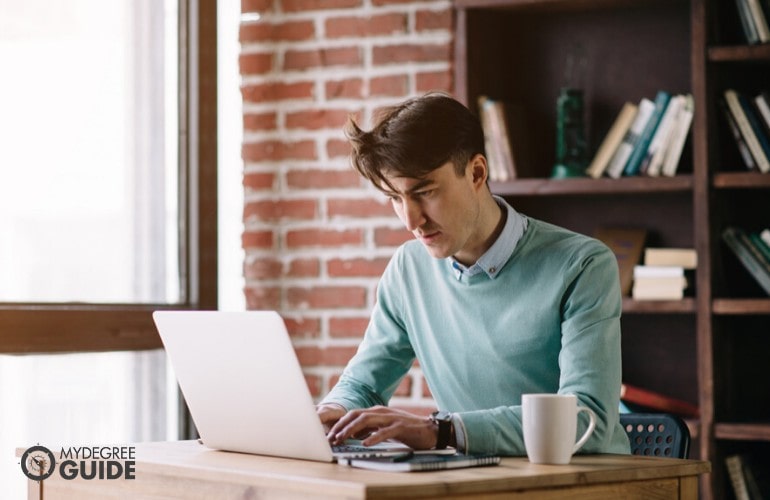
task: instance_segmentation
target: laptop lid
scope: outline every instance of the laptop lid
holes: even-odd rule
[[[219,311],[155,311],[153,318],[202,441],[208,447],[223,450],[331,462],[338,456],[362,456],[361,450],[333,454],[321,423],[282,318],[274,311],[223,312]],[[384,444],[376,447],[374,455],[402,453],[410,448],[401,445]]]

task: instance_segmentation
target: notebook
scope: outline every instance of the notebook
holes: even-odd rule
[[[418,455],[408,452],[402,455],[393,457],[359,458],[348,458],[340,461],[342,463],[354,467],[380,471],[401,472],[431,471],[462,468],[498,465],[501,461],[501,457],[495,455],[483,454],[470,455],[460,454],[448,455],[428,454]]]
[[[214,311],[155,311],[153,318],[202,442],[207,447],[220,450],[330,462],[339,458],[399,455],[411,449],[401,443],[386,443],[366,448],[352,444],[343,445],[334,451],[328,441],[282,318],[274,311],[228,312]]]

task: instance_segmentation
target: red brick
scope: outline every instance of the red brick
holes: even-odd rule
[[[368,325],[369,321],[369,317],[354,317],[350,318],[346,317],[332,317],[329,321],[329,335],[332,337],[342,337],[346,338],[353,337],[362,337]]]
[[[274,173],[270,172],[252,172],[244,175],[243,180],[243,185],[246,189],[254,191],[259,190],[271,190],[274,186],[276,177]]]
[[[259,258],[247,263],[244,266],[244,277],[248,280],[259,280],[276,279],[282,276],[283,272],[283,264],[276,259],[266,258]]]
[[[261,103],[273,101],[313,98],[314,82],[297,82],[293,83],[273,82],[266,83],[244,86],[241,90],[244,102],[251,103]]]
[[[359,258],[357,259],[332,259],[327,264],[327,271],[330,277],[349,277],[364,276],[377,277],[381,276],[390,259],[388,258],[383,258],[369,259]]]
[[[246,13],[251,13],[255,12],[260,13],[267,11],[271,9],[275,0],[241,0],[241,12]]]
[[[406,31],[407,22],[407,18],[406,14],[400,13],[391,13],[374,16],[362,17],[346,17],[330,18],[326,20],[325,29],[326,38],[357,37],[361,37],[379,35],[388,35],[396,33],[402,33]]]
[[[281,287],[264,287],[250,286],[245,288],[245,293],[247,309],[252,310],[273,310],[280,309],[281,299]]]
[[[376,65],[385,65],[397,63],[412,62],[422,62],[449,61],[451,53],[450,45],[446,43],[438,44],[404,44],[380,46],[373,47],[373,63]]]
[[[350,217],[373,217],[390,216],[394,215],[394,211],[390,203],[386,201],[378,201],[371,199],[332,199],[327,202],[328,215],[331,217],[345,216]]]
[[[452,28],[452,11],[448,9],[436,11],[426,10],[416,12],[415,27],[417,31],[434,30],[441,30],[450,31]]]
[[[284,12],[296,12],[312,10],[337,9],[343,8],[360,7],[362,4],[363,0],[282,0],[281,5]]]
[[[421,93],[435,90],[438,91],[451,92],[453,85],[453,78],[451,72],[448,70],[444,71],[419,73],[416,76],[416,90]]]
[[[319,366],[345,366],[350,359],[356,352],[357,348],[352,346],[338,346],[322,348],[314,346],[303,346],[294,348],[300,363],[303,367]]]
[[[349,110],[339,109],[313,109],[288,113],[286,117],[286,127],[289,129],[311,129],[311,130],[328,128],[341,129],[347,121],[351,113]]]
[[[398,246],[414,238],[412,234],[404,228],[405,229],[377,228],[374,233],[374,239],[375,245],[379,247]]]
[[[239,62],[240,72],[242,75],[259,74],[269,73],[273,67],[273,54],[265,53],[255,53],[251,54],[241,54],[239,57]]]
[[[262,21],[240,25],[239,41],[243,42],[278,41],[301,41],[315,38],[315,29],[313,20],[305,20],[301,21],[293,21],[281,23],[273,23]]]
[[[304,374],[306,383],[309,391],[312,397],[319,397],[323,395],[321,389],[322,385],[322,381],[321,376],[315,375]]]
[[[353,78],[344,80],[326,82],[325,87],[325,94],[327,99],[346,98],[363,98],[363,80],[360,78]]]
[[[245,113],[243,119],[243,128],[247,131],[270,130],[274,130],[277,125],[277,116],[275,112],[269,112],[265,113]]]
[[[357,172],[351,169],[341,170],[329,170],[312,169],[308,170],[291,170],[286,175],[287,186],[293,189],[318,189],[341,188],[355,188],[361,186],[361,177]]]
[[[422,380],[422,396],[426,398],[432,398],[432,395],[427,381],[424,377]]]
[[[294,338],[315,338],[320,337],[321,329],[321,322],[319,318],[297,317],[299,318],[284,317],[284,319],[289,335]]]
[[[274,244],[274,233],[271,231],[247,231],[242,234],[242,247],[245,249],[257,248],[264,249],[272,248]]]
[[[314,219],[317,214],[317,202],[314,200],[264,200],[246,203],[244,210],[244,220],[254,217],[263,221],[276,221],[290,219]]]
[[[361,229],[352,229],[341,231],[321,229],[305,229],[301,230],[292,230],[287,232],[286,237],[286,244],[288,248],[307,247],[332,247],[350,245],[361,245],[363,242],[363,235]]]
[[[363,61],[361,51],[358,47],[342,47],[340,48],[331,48],[308,50],[291,50],[286,52],[284,56],[284,70],[301,70],[320,67],[345,66],[361,66]]]
[[[287,289],[287,300],[290,307],[304,309],[304,308],[319,309],[344,308],[362,308],[366,306],[367,288],[358,286],[320,286],[311,288],[291,287]]]
[[[372,5],[377,6],[382,6],[394,4],[408,4],[415,3],[415,0],[372,0]]]
[[[400,397],[407,397],[411,396],[412,390],[413,381],[411,376],[407,375],[402,380],[399,385],[396,389],[393,395]]]
[[[289,268],[286,275],[293,278],[308,277],[317,277],[320,273],[320,263],[318,259],[294,259],[289,264]]]
[[[327,155],[331,158],[340,157],[345,157],[349,156],[351,152],[351,148],[349,142],[346,140],[336,139],[332,139],[326,142]]]
[[[242,146],[242,157],[244,161],[258,162],[261,161],[278,161],[292,159],[296,159],[313,160],[317,158],[316,153],[316,143],[312,140],[308,140],[293,142],[283,142],[275,140],[253,143],[244,143]]]
[[[393,75],[391,76],[375,77],[370,80],[369,93],[372,96],[402,96],[407,93],[408,85],[408,79],[407,75]]]

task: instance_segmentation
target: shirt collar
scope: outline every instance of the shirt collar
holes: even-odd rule
[[[450,256],[448,260],[459,281],[463,275],[470,276],[483,272],[487,274],[490,279],[494,279],[512,254],[517,244],[527,227],[527,219],[514,210],[502,197],[493,196],[498,205],[506,211],[507,217],[502,231],[494,243],[473,265],[466,267]]]

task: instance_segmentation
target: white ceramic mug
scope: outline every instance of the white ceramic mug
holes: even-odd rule
[[[531,463],[539,464],[568,464],[573,454],[581,448],[591,435],[595,428],[596,422],[596,415],[591,409],[577,405],[577,396],[569,394],[523,394],[522,402],[523,435],[527,454]],[[590,419],[589,426],[581,437],[576,441],[578,413],[586,412]]]

